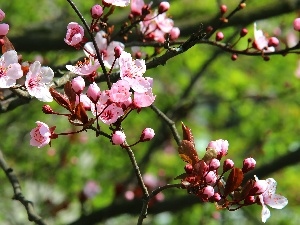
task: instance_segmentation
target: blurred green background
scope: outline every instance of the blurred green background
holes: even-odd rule
[[[206,146],[210,140],[225,139],[230,143],[228,157],[235,161],[235,165],[241,167],[244,157],[254,157],[259,167],[299,148],[300,80],[295,75],[299,58],[297,54],[289,54],[285,56],[274,56],[267,62],[260,57],[246,56],[240,55],[236,61],[231,61],[231,53],[221,52],[217,47],[199,44],[188,51],[168,61],[167,64],[147,71],[145,75],[154,78],[155,105],[169,116],[174,112],[172,117],[180,132],[181,120],[192,129],[199,155],[203,154]],[[124,201],[123,195],[116,196],[116,187],[123,186],[131,190],[135,185],[136,180],[126,152],[118,146],[113,146],[105,137],[96,137],[92,131],[53,140],[52,145],[39,149],[29,146],[29,131],[35,127],[35,121],[42,121],[52,126],[56,126],[57,132],[69,131],[74,129],[64,117],[43,114],[41,109],[44,103],[34,100],[0,116],[0,147],[8,163],[18,175],[24,196],[33,202],[38,213],[50,224],[69,224],[83,214],[88,215],[95,210],[104,208],[114,201]],[[0,2],[0,7],[6,14],[5,22],[10,24],[9,39],[19,41],[15,46],[18,53],[23,55],[24,60],[33,61],[37,58],[42,58],[44,64],[55,68],[77,59],[83,55],[82,51],[76,51],[65,45],[63,40],[67,24],[72,21],[81,22],[65,0],[24,1],[13,0]],[[177,153],[176,143],[172,138],[166,124],[149,108],[130,115],[124,124],[128,142],[133,143],[138,139],[142,130],[146,127],[152,127],[156,132],[156,137],[150,142],[141,143],[133,148],[137,161],[141,166],[143,174],[150,174],[164,182],[174,183],[173,178],[182,173],[184,165]],[[256,205],[233,212],[215,210],[214,204],[202,204],[192,204],[188,207],[175,212],[169,211],[149,216],[143,223],[156,225],[173,224],[205,225],[218,224],[260,224],[261,207]],[[271,217],[266,223],[285,225],[295,225],[300,223],[299,208],[300,197],[298,172],[300,168],[299,163],[267,175],[278,181],[277,191],[289,199],[289,204],[282,210],[271,209]],[[183,0],[171,2],[170,14],[178,26],[188,32],[188,28],[210,20],[218,15],[218,1]],[[7,225],[30,224],[23,207],[18,201],[12,201],[13,191],[4,173],[0,171],[0,224]],[[296,9],[258,22],[258,27],[271,35],[280,28],[281,49],[285,48],[283,41],[289,35],[299,36],[292,30],[292,22],[297,16]],[[246,49],[248,37],[253,37],[253,23],[256,18],[252,18],[252,23],[229,27],[222,29],[226,38],[236,34],[231,42],[237,41],[239,30],[245,25],[250,33],[237,44],[236,49]],[[77,197],[88,180],[95,180],[100,186],[102,191],[82,207]],[[247,17],[248,13],[282,2],[251,0],[245,9],[236,15]],[[136,224],[137,215],[122,214],[102,221],[97,224]],[[77,1],[76,5],[90,22],[89,10],[92,5],[101,1]],[[129,14],[129,8],[116,9],[111,21],[119,24]],[[163,191],[165,201],[186,195],[185,190],[175,190]],[[228,6],[229,11],[236,7],[238,0],[221,1]],[[192,79],[199,74],[199,79],[193,82],[193,88],[188,88]],[[59,111],[63,111],[54,101],[51,106]],[[31,43],[32,38],[37,38],[36,46]],[[188,96],[181,97],[188,89]],[[186,40],[188,36],[182,36],[180,40]],[[67,207],[60,210],[64,202]],[[151,53],[151,48],[143,49]],[[147,160],[142,159],[149,153]],[[181,106],[179,111],[173,110]],[[55,43],[52,47],[51,38]],[[166,132],[162,135],[159,130]]]

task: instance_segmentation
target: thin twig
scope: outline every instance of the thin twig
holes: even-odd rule
[[[36,214],[34,210],[33,203],[25,198],[22,193],[20,184],[16,175],[13,171],[13,169],[9,167],[4,158],[3,155],[2,151],[0,149],[0,166],[5,173],[11,184],[13,188],[14,194],[13,199],[16,200],[20,201],[26,209],[29,221],[34,222],[39,225],[47,225],[47,224],[40,216]]]

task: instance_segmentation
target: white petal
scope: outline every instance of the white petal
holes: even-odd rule
[[[270,216],[270,210],[264,205],[262,205],[262,213],[261,211],[262,222],[265,223],[266,221]]]

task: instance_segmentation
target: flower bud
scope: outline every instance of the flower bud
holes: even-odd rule
[[[161,14],[169,10],[170,6],[169,2],[164,2],[166,1],[162,2],[159,4],[158,11],[158,13]]]
[[[255,203],[256,201],[256,200],[255,196],[247,196],[244,200],[244,202],[246,205],[250,205]]]
[[[300,18],[296,18],[293,22],[293,26],[295,31],[300,31]]]
[[[151,128],[145,128],[142,133],[140,139],[141,142],[148,141],[152,139],[154,137],[155,133],[153,129]]]
[[[114,49],[114,54],[115,58],[119,58],[123,50],[124,49],[120,46],[116,46]]]
[[[190,164],[186,164],[184,168],[184,170],[185,170],[187,174],[191,174],[193,171],[193,166]]]
[[[216,192],[217,193],[214,193],[213,197],[212,195],[212,200],[216,202],[217,202],[221,200],[221,198],[220,194]]]
[[[243,28],[240,32],[240,36],[243,37],[247,35],[248,34],[248,30],[245,28]]]
[[[8,33],[9,29],[9,25],[5,23],[1,23],[3,24],[0,24],[0,36],[4,36]]]
[[[203,188],[203,195],[204,195],[208,198],[212,197],[214,194],[214,188],[211,186],[205,186],[207,187]]]
[[[238,56],[237,54],[232,54],[231,59],[233,61],[237,60]]]
[[[72,87],[72,88],[76,94],[78,94],[82,93],[83,90],[85,86],[85,82],[83,78],[80,76],[79,76],[75,78],[71,81]]]
[[[212,171],[210,171],[210,173],[209,171],[205,177],[205,180],[207,184],[211,184],[212,185],[216,183],[217,179],[216,173]]]
[[[103,13],[103,9],[102,6],[101,6],[97,4],[93,6],[90,10],[91,15],[93,19],[97,19],[101,17]]]
[[[217,32],[216,35],[216,39],[215,37],[216,41],[220,41],[224,39],[224,34],[221,32]]]
[[[87,91],[87,95],[93,103],[96,103],[98,100],[101,94],[101,92],[99,87],[95,82],[91,84],[90,84],[88,89]]]
[[[180,29],[177,27],[173,27],[170,32],[169,35],[170,33],[170,40],[174,40],[178,38],[180,34]]]
[[[249,172],[249,171],[254,169],[256,164],[256,162],[253,158],[249,157],[249,158],[244,159],[243,163],[243,167],[242,169],[243,173],[245,173]]]
[[[257,180],[253,186],[249,193],[251,195],[259,195],[265,192],[268,186],[268,184],[266,180]]]
[[[220,161],[218,159],[214,158],[210,161],[209,165],[209,169],[211,170],[215,170],[219,168],[220,166]]]
[[[126,138],[126,135],[121,131],[115,131],[112,136],[112,140],[111,138],[113,144],[115,145],[119,145],[123,144]]]
[[[277,47],[279,44],[279,40],[275,37],[271,37],[270,39],[269,37],[268,43],[268,47]]]
[[[226,172],[234,167],[234,163],[231,159],[227,159],[224,161],[223,168],[223,172]]]
[[[222,14],[226,13],[227,9],[227,6],[223,4],[223,5],[220,6],[220,10],[221,14]]]
[[[44,105],[42,108],[43,113],[48,114],[54,114],[54,112],[51,107],[50,105]]]

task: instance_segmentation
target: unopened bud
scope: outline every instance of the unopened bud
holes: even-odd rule
[[[155,133],[153,129],[151,128],[145,128],[142,133],[140,139],[141,142],[148,141],[152,139],[155,135]]]
[[[54,114],[54,112],[51,107],[50,105],[44,105],[42,108],[43,113],[48,114]]]
[[[115,145],[119,145],[123,144],[126,138],[126,135],[121,131],[115,131],[113,134],[111,139],[113,144]]]
[[[245,173],[249,172],[249,171],[254,169],[256,164],[256,162],[253,158],[249,157],[249,158],[244,159],[243,163],[243,167],[242,169],[243,173]]]
[[[237,60],[238,56],[237,54],[232,54],[231,59],[233,61]]]
[[[221,32],[217,32],[216,35],[216,41],[220,41],[224,39],[224,34]]]
[[[246,7],[246,3],[242,3],[239,5],[240,9],[244,9]]]
[[[240,32],[240,36],[243,37],[247,35],[248,31],[246,28],[243,28]]]
[[[158,13],[161,14],[169,10],[170,6],[169,2],[164,2],[166,1],[162,2],[159,4],[158,11]]]
[[[114,54],[115,58],[119,58],[123,50],[122,47],[118,46],[117,45],[114,49]]]
[[[270,38],[269,38],[268,42],[268,46],[271,47],[277,47],[279,45],[279,41],[276,37],[272,37]]]
[[[231,159],[227,159],[224,161],[223,168],[223,172],[225,172],[233,168],[234,167],[234,163]]]
[[[102,6],[101,6],[97,4],[93,6],[90,10],[91,15],[93,19],[97,19],[101,17],[103,13],[103,9]]]
[[[191,174],[193,171],[193,166],[190,164],[186,164],[184,168],[184,170],[185,170],[187,174]]]
[[[293,26],[295,31],[300,31],[300,18],[296,18],[293,22]]]
[[[223,5],[220,6],[220,10],[221,14],[223,14],[227,12],[227,6],[223,4]]]

